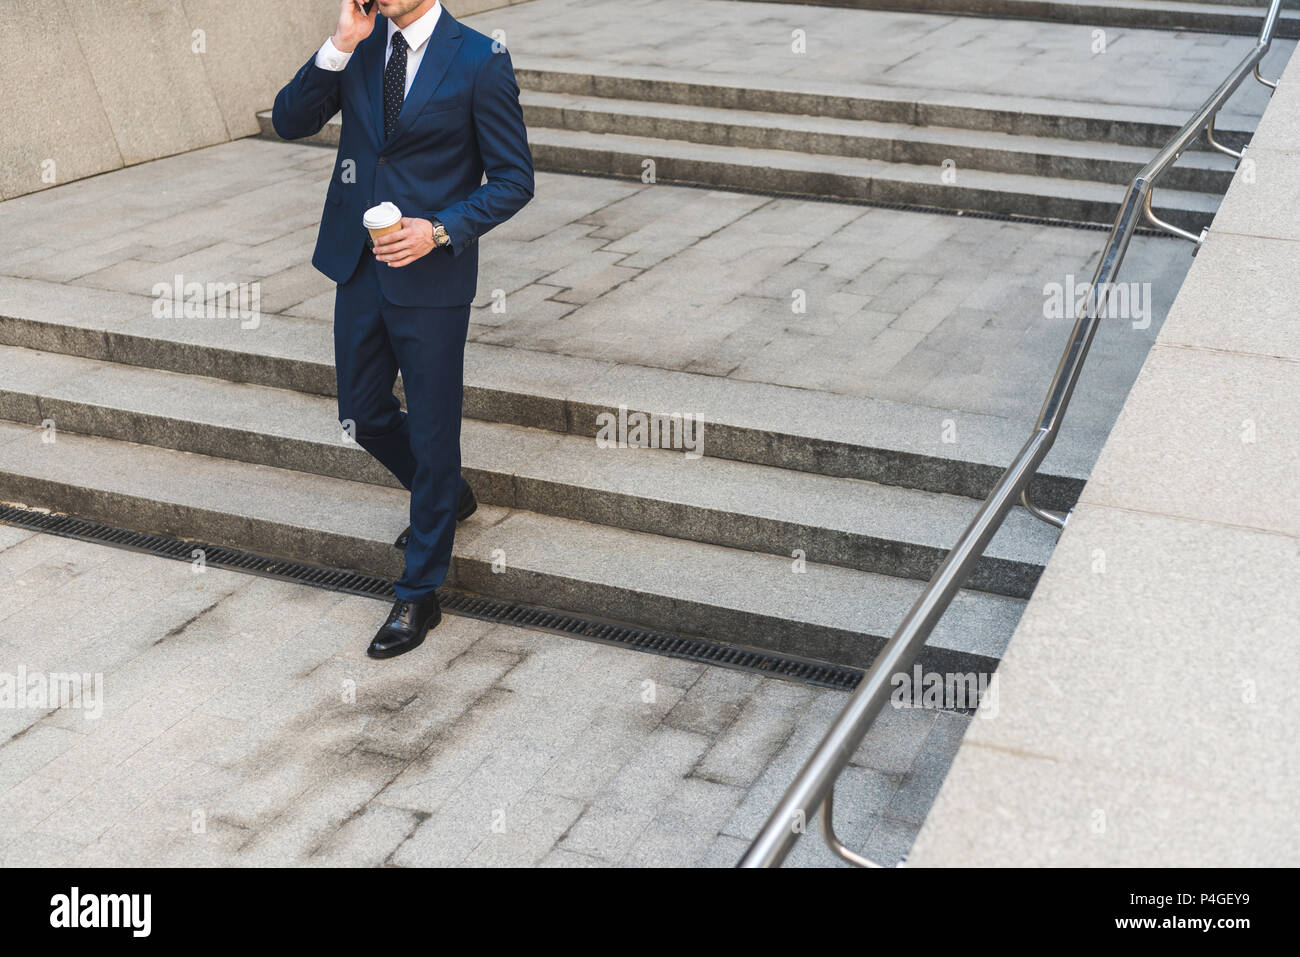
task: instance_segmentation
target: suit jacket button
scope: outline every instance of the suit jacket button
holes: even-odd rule
[[[378,158],[378,165],[386,165],[386,158],[382,156]]]

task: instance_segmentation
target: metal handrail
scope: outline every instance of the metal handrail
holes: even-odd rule
[[[1258,64],[1270,47],[1282,0],[1271,0],[1255,46],[1179,131],[1133,179],[1126,192],[1090,286],[1031,435],[918,598],[778,804],[737,867],[778,867],[803,832],[810,810],[820,809],[822,834],[834,853],[854,864],[871,867],[872,862],[844,847],[833,832],[834,783],[889,698],[891,676],[909,667],[1018,498],[1037,517],[1063,528],[1067,516],[1037,508],[1029,498],[1028,487],[1055,440],[1133,233],[1142,219],[1200,245],[1206,233],[1197,236],[1162,221],[1150,210],[1154,182],[1176,162],[1202,131],[1209,131],[1211,145],[1215,145],[1211,123],[1245,78],[1252,75],[1272,90],[1277,85],[1259,75]]]

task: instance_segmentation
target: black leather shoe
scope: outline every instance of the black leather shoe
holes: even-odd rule
[[[410,651],[422,644],[428,631],[437,626],[441,619],[440,606],[435,594],[419,602],[397,600],[384,624],[375,635],[367,650],[369,657],[380,659],[395,657]]]
[[[470,485],[466,482],[462,490],[459,502],[457,521],[462,522],[472,515],[477,510],[478,504],[476,498]],[[393,544],[397,549],[405,549],[409,541],[412,527],[408,526]]]
[[[478,504],[476,497],[471,486],[466,482],[461,493],[458,506],[457,521],[461,522],[466,520],[477,510]]]

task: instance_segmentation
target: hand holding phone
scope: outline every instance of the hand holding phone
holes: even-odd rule
[[[335,34],[331,39],[334,46],[342,52],[351,52],[360,42],[368,37],[372,31],[376,20],[376,0],[343,0]]]

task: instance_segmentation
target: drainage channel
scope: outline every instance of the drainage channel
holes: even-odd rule
[[[547,631],[678,659],[776,677],[840,691],[851,691],[863,677],[862,670],[725,644],[698,637],[675,634],[478,595],[454,589],[440,589],[439,596],[442,609],[465,617]],[[207,566],[233,570],[353,595],[393,600],[392,582],[384,578],[357,572],[268,557],[233,548],[159,534],[141,532],[18,505],[0,504],[0,523],[43,533],[116,547],[182,561],[193,561],[198,550]]]

